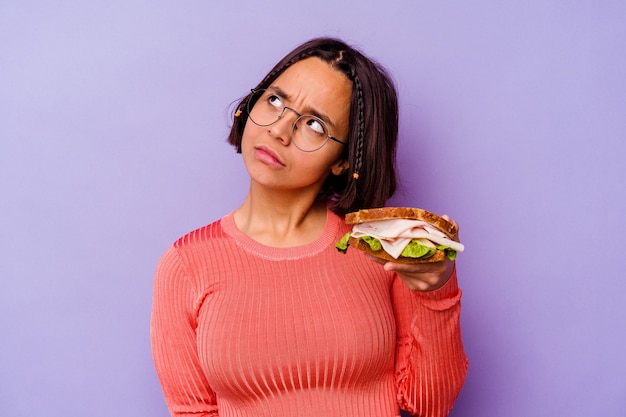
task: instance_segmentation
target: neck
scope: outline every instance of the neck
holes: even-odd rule
[[[317,200],[316,195],[299,192],[290,193],[283,190],[279,191],[256,187],[252,183],[249,193],[241,206],[234,213],[234,219],[238,229],[243,233],[262,244],[275,247],[289,247],[302,245],[312,242],[322,234],[326,221],[326,202]]]

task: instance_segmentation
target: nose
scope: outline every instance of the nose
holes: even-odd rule
[[[301,115],[293,109],[289,107],[285,106],[282,111],[276,122],[268,126],[270,135],[280,140],[283,144],[287,146],[291,142],[292,138],[293,125],[297,119]],[[291,112],[287,112],[288,109]]]

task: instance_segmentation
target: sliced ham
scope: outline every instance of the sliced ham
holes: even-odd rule
[[[390,219],[371,222],[367,222],[354,225],[351,236],[356,238],[367,236],[371,236],[380,240],[384,250],[397,259],[412,239],[427,239],[438,245],[445,245],[458,252],[462,252],[465,248],[461,243],[451,240],[445,234],[428,223],[419,220],[397,219]]]

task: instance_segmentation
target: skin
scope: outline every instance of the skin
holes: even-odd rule
[[[348,168],[348,162],[340,158],[344,145],[331,141],[315,152],[303,152],[296,148],[291,139],[291,127],[297,116],[294,112],[286,110],[283,117],[273,125],[262,127],[247,121],[242,138],[242,156],[250,178],[249,191],[243,203],[234,213],[235,223],[240,231],[260,243],[274,247],[291,247],[307,244],[317,239],[322,233],[326,219],[326,204],[317,200],[317,196],[328,175],[338,175]],[[342,73],[332,68],[328,63],[314,57],[297,62],[283,72],[270,87],[285,94],[284,103],[301,114],[321,114],[327,123],[331,135],[343,140],[348,136],[350,103],[352,84]],[[387,262],[383,267],[388,271],[395,271],[410,289],[417,291],[430,291],[441,287],[452,274],[454,263],[449,261],[411,266]]]

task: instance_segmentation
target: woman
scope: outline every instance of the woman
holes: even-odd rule
[[[156,272],[151,334],[155,364],[171,414],[175,416],[324,416],[399,417],[401,408],[421,417],[444,416],[449,412],[464,381],[467,365],[459,330],[460,293],[452,261],[413,266],[390,263],[379,265],[358,251],[338,252],[333,246],[349,229],[342,219],[346,212],[382,205],[395,192],[395,154],[397,130],[397,101],[395,87],[382,68],[356,50],[337,39],[321,38],[304,43],[285,57],[239,104],[228,141],[241,153],[250,178],[249,192],[242,205],[224,217],[179,239],[163,255]]]

